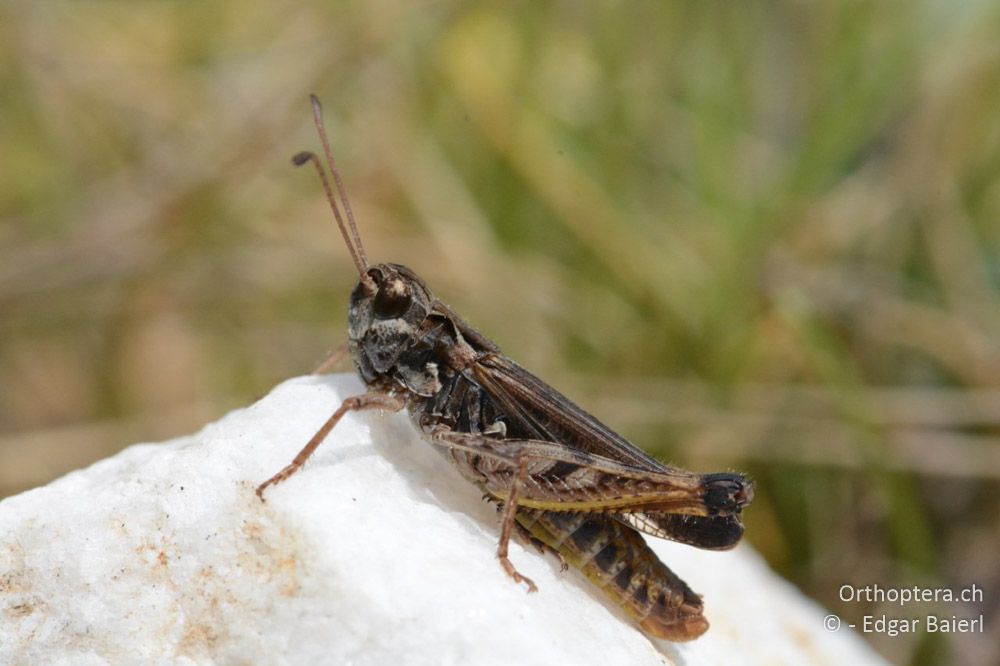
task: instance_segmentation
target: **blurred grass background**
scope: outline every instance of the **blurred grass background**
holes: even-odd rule
[[[908,606],[903,616],[986,614],[985,634],[865,637],[896,664],[1000,663],[1000,501],[1000,5],[987,2],[899,1],[580,3],[421,2],[273,3],[81,1],[0,4],[0,497],[27,489],[132,443],[182,434],[260,396],[284,378],[306,373],[345,338],[346,299],[355,277],[313,173],[290,168],[292,153],[317,146],[306,95],[313,90],[323,99],[335,149],[371,259],[410,264],[450,304],[517,359],[641,445],[674,462],[701,470],[748,469],[759,483],[746,535],[776,569],[849,623],[868,613],[902,616],[898,607],[838,601],[841,584],[981,586],[984,604]]]

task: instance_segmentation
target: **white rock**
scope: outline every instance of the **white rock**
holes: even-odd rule
[[[499,524],[495,509],[416,433],[403,413],[348,415],[301,473],[268,491],[266,505],[255,498],[254,487],[286,464],[345,396],[363,392],[356,377],[343,375],[290,379],[254,406],[234,412],[192,436],[158,444],[136,445],[107,460],[0,503],[0,664],[546,664],[859,664],[882,663],[854,633],[824,631],[823,611],[773,574],[746,544],[728,553],[713,553],[658,540],[654,546],[661,558],[703,596],[711,628],[701,639],[683,645],[649,640],[576,571],[561,572],[554,559],[512,543],[511,558],[541,589],[531,596],[508,579],[494,559]]]

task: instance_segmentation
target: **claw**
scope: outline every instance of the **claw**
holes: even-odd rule
[[[506,572],[515,582],[527,584],[528,589],[528,593],[532,593],[537,592],[538,589],[535,583],[529,578],[521,574],[513,565],[508,558],[504,556],[497,557],[498,558],[502,567]]]

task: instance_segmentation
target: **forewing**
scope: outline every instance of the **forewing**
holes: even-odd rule
[[[506,415],[521,426],[523,435],[564,445],[651,471],[663,472],[672,469],[636,447],[546,383],[508,358],[499,353],[490,341],[483,339],[481,343],[487,352],[469,368],[470,378],[480,385]],[[613,518],[646,534],[708,549],[725,549],[733,547],[742,537],[744,528],[738,511],[727,515],[699,516],[658,512],[632,512],[611,514]],[[461,322],[462,334],[481,337]]]
[[[473,380],[480,385],[511,419],[517,419],[526,430],[526,435],[578,449],[652,471],[668,471],[668,467],[636,447],[550,386],[506,357],[494,353],[485,355],[470,367]]]

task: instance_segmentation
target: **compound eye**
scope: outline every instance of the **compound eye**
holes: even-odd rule
[[[398,279],[392,279],[381,285],[373,301],[373,312],[376,318],[383,319],[397,318],[403,315],[409,308],[412,298],[411,290],[406,283]]]

